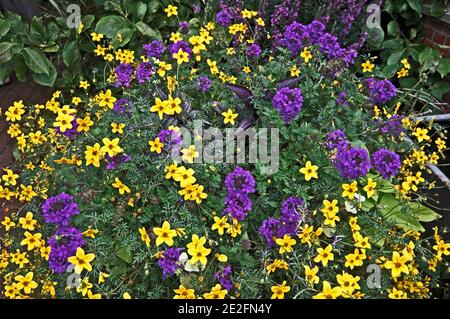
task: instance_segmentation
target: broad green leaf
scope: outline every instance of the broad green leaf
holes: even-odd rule
[[[393,20],[394,21],[390,21],[387,26],[388,35],[393,36],[398,34],[399,30],[399,26],[397,22]]]
[[[383,194],[380,198],[380,204],[379,202],[380,212],[383,214],[384,218],[393,220],[397,225],[408,229],[420,231],[424,231],[424,229],[415,216],[410,212],[409,212],[406,204],[398,199],[392,194]]]
[[[383,42],[381,48],[384,49],[399,49],[403,48],[404,44],[404,40],[398,39],[391,39]]]
[[[88,15],[82,18],[83,25],[86,27],[84,27],[86,30],[90,28],[95,19],[94,15]]]
[[[145,23],[141,21],[140,21],[136,23],[136,27],[140,33],[153,39],[161,40],[162,38],[160,33],[158,32],[160,31],[156,31],[151,28]]]
[[[430,8],[430,14],[434,17],[440,17],[444,15],[445,13],[445,8],[444,1],[442,0],[433,0],[433,1]]]
[[[44,54],[40,51],[33,48],[24,48],[23,52],[23,56],[27,65],[30,69],[32,71],[39,74],[40,73],[44,74],[49,75],[50,70],[49,69],[49,63],[51,64]]]
[[[45,31],[45,27],[42,21],[42,18],[37,17],[33,17],[32,20],[30,27],[30,31],[33,36],[42,41],[46,40],[45,39],[46,32]]]
[[[386,65],[383,69],[382,71],[383,75],[387,78],[391,78],[396,74],[397,70],[397,66],[395,65]]]
[[[63,57],[64,64],[68,67],[72,65],[75,61],[79,59],[80,55],[79,50],[77,46],[77,42],[75,41],[70,41],[68,42],[67,42],[63,49],[62,55]]]
[[[148,3],[147,4],[148,8],[148,12],[152,14],[157,12],[159,7],[159,5],[160,5],[158,0],[152,0]]]
[[[129,264],[132,262],[132,256],[130,251],[129,248],[125,247],[122,247],[116,252],[116,256],[123,260],[124,261]]]
[[[14,45],[13,43],[5,42],[1,43],[0,44],[0,64],[3,64],[11,60],[13,53],[12,55],[12,50],[11,50]]]
[[[449,74],[450,72],[450,59],[448,58],[444,58],[439,62],[439,66],[438,66],[437,70],[443,79],[447,74]]]
[[[392,53],[389,57],[387,63],[389,65],[397,65],[405,53],[405,49],[402,49],[402,50]]]
[[[6,35],[9,31],[11,27],[11,23],[7,20],[6,19],[2,21],[0,21],[0,39]]]
[[[376,27],[372,28],[369,28],[367,34],[368,32],[368,36],[367,39],[369,47],[374,48],[379,48],[383,44],[384,38],[384,32],[382,28],[380,27]]]
[[[432,88],[431,90],[431,94],[440,100],[442,99],[444,94],[448,93],[450,90],[450,85],[448,82],[444,81],[440,81],[436,83],[435,83]]]
[[[128,21],[124,18],[120,16],[114,15],[109,15],[111,16],[106,16],[100,19],[97,24],[95,30],[97,33],[101,33],[110,38],[115,38],[120,30],[125,29],[130,27]]]
[[[428,47],[427,47],[420,53],[419,58],[419,63],[423,65],[425,68],[429,68],[432,64],[438,61],[441,56],[440,52],[438,50]]]
[[[407,0],[408,3],[411,8],[415,11],[420,14],[422,13],[422,7],[421,0]]]
[[[421,204],[416,202],[413,202],[409,204],[411,211],[417,219],[418,221],[425,222],[431,222],[437,219],[441,218],[441,216],[431,209]]]
[[[52,87],[55,82],[57,75],[57,71],[54,65],[48,60],[46,60],[46,66],[49,70],[48,74],[42,73],[39,74],[35,73],[32,74],[32,77],[36,83],[46,86]]]
[[[117,34],[120,34],[122,38],[122,41],[120,42],[118,41],[118,37],[115,37],[111,42],[114,47],[122,47],[126,45],[131,39],[134,32],[134,30],[127,28],[119,30]]]

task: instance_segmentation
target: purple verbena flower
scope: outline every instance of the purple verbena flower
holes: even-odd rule
[[[204,76],[200,76],[198,79],[197,83],[197,87],[200,91],[204,93],[208,91],[210,89],[212,82],[208,77]]]
[[[179,258],[183,250],[183,248],[179,248],[171,247],[165,250],[163,254],[158,260],[158,265],[161,270],[162,270],[163,274],[163,279],[165,279],[170,276],[172,276],[180,267],[181,269],[181,265],[179,262]]]
[[[130,64],[126,63],[120,63],[115,69],[116,76],[116,80],[115,85],[117,87],[122,86],[129,87],[134,73],[134,69],[133,68]]]
[[[285,123],[289,123],[293,121],[300,112],[303,102],[302,92],[300,88],[292,88],[285,87],[278,90],[274,96],[272,100],[272,104],[274,108],[278,109],[285,122]]]
[[[155,69],[152,64],[153,63],[147,62],[142,62],[138,67],[136,71],[136,77],[139,83],[141,83],[141,84],[150,80],[153,74],[155,74]]]
[[[400,169],[401,165],[400,156],[394,152],[385,149],[381,149],[371,155],[371,161],[373,168],[377,170],[381,175],[384,179],[388,179],[391,177],[395,177]]]
[[[69,224],[71,216],[79,214],[78,204],[74,201],[74,197],[65,193],[61,193],[57,195],[52,197],[51,197],[46,200],[42,206],[43,216],[46,223],[52,223],[59,226],[66,226]]]
[[[364,148],[352,148],[338,152],[334,161],[334,165],[338,170],[342,178],[356,179],[362,177],[366,175],[371,166],[368,153]]]
[[[246,193],[246,194],[255,192],[255,180],[250,171],[248,171],[239,166],[237,166],[234,170],[227,175],[225,179],[225,185],[228,192]]]
[[[233,284],[231,276],[232,276],[232,270],[231,266],[227,266],[221,271],[216,272],[214,276],[215,276],[216,279],[220,284],[223,288],[224,287],[229,293],[233,287]]]
[[[143,46],[144,53],[147,57],[152,58],[160,59],[162,56],[165,50],[162,42],[157,40],[155,40],[150,43]]]
[[[49,238],[48,243],[51,248],[49,258],[49,265],[50,269],[58,274],[61,274],[67,271],[70,264],[68,261],[68,257],[74,256],[78,247],[82,247],[84,245],[83,236],[81,232],[77,229],[73,227],[61,227]]]
[[[343,130],[338,129],[334,131],[329,133],[328,133],[326,142],[325,143],[326,147],[330,150],[332,150],[336,149],[339,151],[345,150],[349,147],[349,143],[348,143],[346,134],[342,131]]]

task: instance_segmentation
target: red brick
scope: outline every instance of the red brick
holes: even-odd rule
[[[434,29],[428,26],[425,26],[425,34],[426,38],[432,40],[434,36]]]
[[[446,35],[442,33],[438,32],[435,32],[434,34],[433,41],[438,44],[444,44],[446,41]]]

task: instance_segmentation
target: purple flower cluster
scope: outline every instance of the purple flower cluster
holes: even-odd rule
[[[240,19],[241,17],[241,12],[243,5],[242,0],[222,0],[219,4],[220,10],[216,15],[216,22],[225,27],[229,26],[233,21],[235,19]]]
[[[46,200],[42,206],[43,216],[46,223],[52,223],[58,226],[66,226],[69,224],[71,216],[79,214],[78,204],[74,201],[74,197],[65,193],[61,193],[57,195],[52,197],[51,197]]]
[[[339,95],[337,99],[336,98],[336,103],[340,105],[342,105],[346,107],[350,106],[349,105],[347,99],[347,93],[343,91],[339,93]]]
[[[403,116],[396,114],[395,114],[385,123],[382,124],[380,128],[380,132],[385,135],[388,134],[393,136],[394,137],[399,137],[402,132],[403,132],[402,122]]]
[[[188,33],[190,26],[189,22],[185,21],[183,21],[179,22],[179,25],[178,25],[182,33]]]
[[[131,82],[134,71],[133,67],[129,64],[125,63],[121,63],[115,68],[116,78],[115,86],[118,87],[122,86],[129,87]]]
[[[180,48],[183,52],[188,53],[189,58],[191,58],[193,53],[192,49],[190,48],[188,43],[182,40],[175,43],[173,43],[168,46],[168,50],[170,54],[170,57],[174,57],[173,56],[176,52],[177,54]]]
[[[129,100],[128,100],[124,98],[120,98],[122,99],[118,99],[114,104],[113,111],[118,115],[123,114],[130,115],[131,113]]]
[[[51,248],[49,259],[49,268],[59,274],[61,274],[65,272],[70,264],[68,261],[68,258],[75,255],[77,248],[83,246],[84,244],[82,233],[77,229],[70,226],[66,227],[61,227],[49,238],[48,243]]]
[[[231,266],[227,265],[222,271],[217,271],[214,276],[215,276],[216,279],[220,284],[223,288],[224,287],[229,293],[233,287],[233,284],[231,276],[232,276],[232,270]]]
[[[161,270],[162,270],[163,274],[163,279],[166,279],[168,277],[173,275],[181,266],[179,262],[179,258],[183,250],[183,248],[178,248],[170,247],[165,250],[162,256],[158,260],[158,265]]]
[[[162,42],[157,40],[155,40],[150,43],[144,45],[143,48],[144,54],[149,58],[153,58],[160,59],[162,56],[165,50]]]
[[[280,238],[287,234],[288,235],[293,236],[297,235],[299,226],[302,220],[302,218],[300,214],[300,210],[304,204],[304,202],[302,198],[292,196],[283,201],[279,218],[271,217],[265,220],[262,224],[259,229],[259,233],[266,239],[267,244],[271,247],[274,245],[274,238]]]
[[[181,150],[183,140],[181,135],[177,132],[172,130],[161,130],[158,135],[158,136],[160,140],[164,145],[164,150],[168,150],[170,152],[175,146],[177,150]]]
[[[75,215],[79,214],[78,204],[74,201],[74,197],[65,193],[61,193],[47,199],[42,206],[43,216],[46,223],[51,223],[57,225],[58,227],[57,231],[50,237],[48,242],[51,249],[49,257],[49,268],[59,274],[60,274],[67,270],[69,263],[67,259],[75,254],[76,250],[84,244],[81,232],[73,227],[69,226],[70,218]]]
[[[368,91],[368,96],[370,100],[373,104],[385,104],[389,102],[396,94],[396,89],[392,82],[386,79],[377,81],[375,78],[368,78],[363,81]]]
[[[274,45],[279,46],[280,42],[283,37],[283,32],[286,26],[297,20],[299,10],[302,0],[283,0],[281,3],[274,6],[274,10],[271,16],[272,36],[274,41]]]
[[[256,183],[254,178],[250,172],[238,166],[235,170],[231,172],[226,176],[225,181],[225,186],[228,194],[225,199],[225,203],[226,207],[224,212],[228,213],[234,218],[241,221],[246,217],[246,213],[252,209],[252,202],[248,195],[255,192],[255,187]]]
[[[210,89],[212,82],[208,77],[204,76],[200,76],[198,79],[197,83],[197,87],[200,91],[204,93],[208,91]]]
[[[119,154],[111,158],[109,155],[107,155],[105,156],[107,161],[107,167],[106,165],[107,170],[113,170],[117,168],[120,164],[127,162],[131,160],[131,156],[127,154]]]
[[[233,17],[230,12],[226,9],[217,12],[216,17],[216,22],[225,27],[229,26],[231,24]]]
[[[348,143],[346,134],[342,131],[342,130],[338,129],[329,133],[328,132],[326,143],[325,141],[325,145],[329,150],[333,150],[336,149],[337,151],[341,151],[346,149],[349,148],[349,143]]]
[[[295,22],[289,25],[285,30],[283,39],[281,40],[281,44],[289,49],[293,55],[297,55],[306,46],[318,46],[319,50],[330,59],[339,59],[344,61],[347,66],[353,64],[357,56],[357,52],[352,48],[342,48],[338,41],[337,37],[325,31],[325,25],[315,19],[311,24],[305,25]]]
[[[150,80],[153,74],[155,74],[155,69],[152,64],[153,63],[147,62],[142,62],[138,67],[136,71],[136,77],[139,83],[141,83],[141,84]]]
[[[260,56],[261,52],[261,49],[259,45],[255,43],[251,43],[247,48],[247,57],[250,59],[256,59]]]
[[[371,161],[374,169],[378,171],[384,179],[389,179],[391,176],[394,177],[397,175],[401,167],[400,156],[394,152],[385,149],[381,149],[371,155]]]
[[[302,92],[300,88],[292,88],[285,87],[278,90],[274,96],[272,100],[272,104],[274,108],[278,109],[285,122],[285,123],[289,123],[294,120],[299,113],[300,113],[303,102]]]
[[[338,169],[340,174],[342,178],[356,179],[359,177],[365,176],[371,167],[369,156],[367,152],[364,148],[352,148],[338,152],[334,161],[334,166]]]

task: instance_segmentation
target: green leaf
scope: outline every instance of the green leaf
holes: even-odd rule
[[[157,12],[159,7],[159,5],[160,5],[158,0],[152,0],[147,4],[148,10],[148,12],[152,14]]]
[[[116,256],[120,258],[122,260],[129,264],[132,262],[132,258],[130,250],[126,247],[122,247],[116,252]]]
[[[15,68],[15,72],[17,77],[19,81],[23,82],[26,80],[27,72],[27,68],[25,62],[24,63],[23,59],[20,59],[18,63],[16,64]]]
[[[5,42],[1,43],[0,44],[0,64],[3,64],[11,60],[13,53],[12,55],[12,50],[11,50],[14,45],[13,43]]]
[[[27,65],[30,69],[32,71],[35,73],[42,73],[48,75],[50,71],[48,66],[49,62],[51,64],[44,54],[40,51],[33,48],[25,48],[23,51],[23,56]]]
[[[44,42],[46,33],[45,31],[45,27],[42,21],[42,18],[37,17],[33,17],[32,20],[30,27],[30,29],[31,35],[35,36],[38,39]]]
[[[151,28],[145,23],[143,21],[139,21],[135,25],[139,32],[144,35],[154,39],[161,40],[162,38],[160,33],[158,32],[160,31],[156,31]]]
[[[86,27],[84,27],[86,30],[90,28],[95,19],[94,15],[88,15],[82,18],[83,25]]]
[[[445,8],[444,1],[440,0],[433,0],[433,1],[430,8],[430,12],[431,16],[436,17],[440,17],[444,15],[445,13]]]
[[[9,31],[11,27],[11,23],[7,20],[6,19],[2,21],[0,21],[0,39],[6,35]]]
[[[425,68],[429,68],[432,64],[437,62],[440,59],[441,55],[439,51],[435,49],[428,47],[427,47],[420,53],[419,58],[419,63],[423,65]]]
[[[140,1],[138,3],[134,3],[131,12],[132,14],[134,19],[132,20],[136,21],[142,21],[147,11],[147,5],[144,3]]]
[[[393,36],[398,34],[399,30],[399,26],[397,22],[393,20],[394,21],[390,21],[387,26],[388,35]]]
[[[395,65],[387,65],[383,68],[382,72],[386,78],[391,78],[396,74],[397,70],[397,66]]]
[[[130,28],[128,21],[124,18],[120,16],[114,15],[109,15],[111,16],[106,16],[100,19],[97,24],[95,30],[97,33],[101,33],[110,38],[115,38],[119,32],[119,30]]]
[[[450,60],[449,58],[445,58],[441,60],[437,69],[437,70],[443,79],[447,74],[449,74],[450,72]]]
[[[381,47],[383,49],[399,49],[403,48],[404,44],[404,42],[403,40],[395,39],[392,39],[384,41]]]
[[[399,80],[401,87],[406,88],[412,88],[417,84],[418,80],[418,79],[410,77],[406,78],[402,78]]]
[[[422,7],[421,2],[420,0],[407,0],[408,3],[411,8],[415,11],[421,15],[422,11]]]
[[[67,42],[63,49],[62,55],[64,63],[67,67],[71,66],[74,62],[80,58],[80,54],[79,50],[77,46],[77,42],[75,41],[71,41]]]
[[[411,230],[424,231],[424,229],[415,216],[404,207],[408,206],[403,202],[398,199],[392,194],[383,194],[380,198],[380,204],[379,202],[380,212],[383,214],[384,218],[394,221],[397,225]]]
[[[119,42],[117,37],[114,38],[111,42],[112,46],[116,48],[125,46],[131,39],[134,32],[134,30],[127,28],[119,30],[117,34],[120,34],[122,38],[122,40],[123,41]]]
[[[385,36],[384,33],[383,29],[380,27],[375,27],[373,28],[369,28],[367,34],[368,32],[367,44],[368,42],[369,47],[374,48],[378,48],[383,44],[384,36]]]
[[[46,86],[52,87],[55,82],[57,75],[57,71],[54,65],[47,59],[46,60],[46,66],[49,70],[48,74],[43,73],[37,74],[39,73],[32,73],[32,77],[36,83]]]
[[[425,222],[431,222],[436,220],[437,219],[441,218],[441,216],[431,209],[421,204],[416,202],[413,202],[409,204],[411,211],[417,219],[418,221]]]
[[[438,99],[440,100],[442,99],[444,94],[448,93],[450,90],[450,85],[448,82],[444,81],[440,81],[436,83],[435,83],[432,88],[431,93],[434,96]]]
[[[389,65],[397,65],[403,56],[405,52],[405,49],[402,49],[402,50],[392,53],[389,57],[387,63]]]

